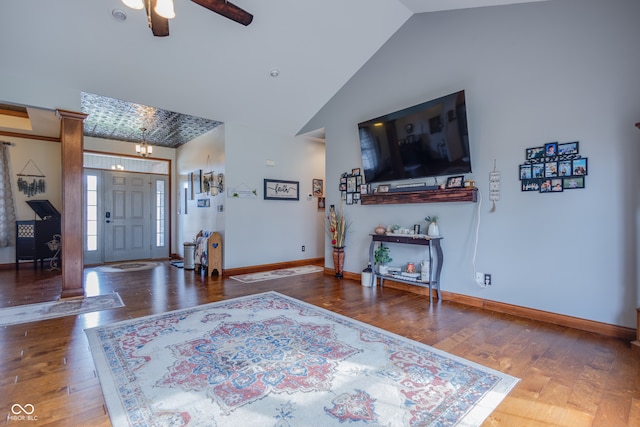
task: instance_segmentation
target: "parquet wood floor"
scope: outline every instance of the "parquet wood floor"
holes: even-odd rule
[[[356,281],[336,279],[330,275],[319,273],[248,284],[225,278],[204,278],[193,272],[175,268],[165,262],[154,270],[122,273],[102,273],[90,268],[85,270],[87,296],[118,291],[127,306],[122,308],[0,328],[0,412],[6,416],[6,424],[26,426],[111,426],[108,417],[84,329],[108,323],[250,294],[273,290],[421,342],[520,378],[520,382],[485,422],[485,426],[640,426],[640,356],[627,342],[555,325],[528,320],[449,302],[437,302],[430,306],[427,297],[389,288],[364,288]],[[61,292],[60,273],[23,268],[19,271],[0,270],[0,307],[55,300]],[[10,408],[14,403],[34,405],[36,421],[22,422],[9,420]]]

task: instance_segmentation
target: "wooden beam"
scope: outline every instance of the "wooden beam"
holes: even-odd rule
[[[83,122],[87,115],[83,113],[61,110],[57,110],[57,114],[61,121],[61,133],[60,137],[61,143],[62,175],[62,222],[61,226],[62,244],[61,254],[62,282],[62,289],[61,298],[83,297],[84,293],[83,237],[81,220],[82,216],[83,166]]]
[[[39,140],[53,142],[61,142],[60,137],[53,137],[31,134],[21,133],[4,131],[0,131],[0,136],[12,137],[17,138],[26,139]]]

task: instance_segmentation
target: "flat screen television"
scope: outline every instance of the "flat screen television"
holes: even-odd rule
[[[366,121],[358,124],[364,175],[367,183],[374,183],[451,175],[462,175],[471,172],[471,166],[465,97],[465,91],[462,90],[451,94]]]

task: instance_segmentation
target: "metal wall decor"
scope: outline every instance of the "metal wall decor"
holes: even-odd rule
[[[527,148],[525,152],[526,162],[519,166],[519,178],[521,182],[521,191],[531,191],[543,193],[561,192],[567,190],[585,188],[585,178],[588,173],[588,159],[580,156],[579,151],[579,141],[565,143],[551,142],[539,147]]]
[[[23,168],[20,173],[17,174],[18,178],[17,182],[18,190],[23,193],[28,197],[32,197],[40,193],[46,192],[46,187],[45,176],[35,163],[30,159]]]

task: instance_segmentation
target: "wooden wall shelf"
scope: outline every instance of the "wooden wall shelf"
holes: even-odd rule
[[[451,202],[477,202],[478,188],[463,188],[455,189],[433,190],[414,191],[400,192],[378,193],[373,194],[361,195],[360,203],[363,205],[382,204],[397,204],[420,203]]]

